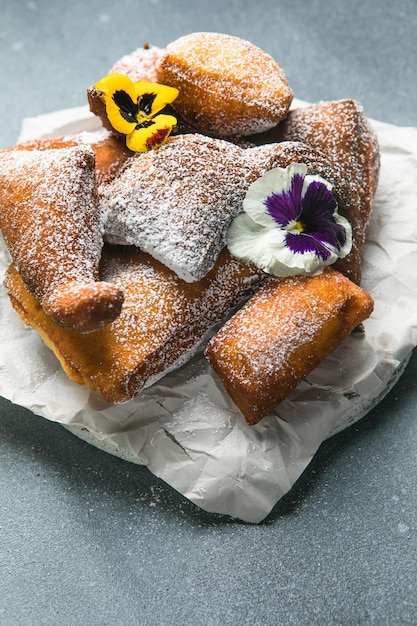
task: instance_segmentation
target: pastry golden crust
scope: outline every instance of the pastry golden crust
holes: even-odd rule
[[[109,120],[107,115],[105,103],[103,98],[101,94],[94,85],[89,87],[87,91],[87,97],[90,111],[99,118],[104,128],[108,130],[117,134],[114,130]]]
[[[0,227],[12,258],[31,294],[38,299],[47,314],[64,327],[82,332],[89,332],[109,323],[119,314],[123,300],[123,293],[116,286],[97,280],[102,246],[102,228],[96,190],[94,153],[89,146],[73,146],[60,149],[28,150],[24,149],[6,150],[0,153]]]
[[[126,147],[124,139],[113,134],[108,134],[105,138],[91,143],[91,146],[95,154],[95,159],[96,163],[95,167],[97,183],[99,186],[111,182],[118,174],[125,162],[132,156],[132,152]]]
[[[239,312],[235,314],[218,332],[209,343],[206,352],[209,361],[230,396],[250,424],[255,424],[278,404],[327,356],[351,333],[354,328],[371,314],[373,307],[372,298],[362,289],[334,270],[329,268],[321,275],[310,277],[301,276],[282,279],[270,278]]]
[[[100,278],[113,282],[125,295],[125,301],[119,316],[113,323],[93,333],[85,334],[70,332],[56,325],[24,287],[23,281],[13,265],[9,267],[5,282],[11,302],[25,323],[37,330],[45,342],[56,354],[68,376],[77,383],[99,391],[108,402],[115,403],[131,399],[144,387],[187,360],[193,353],[212,326],[221,321],[240,300],[254,292],[263,279],[260,272],[234,259],[224,250],[214,268],[202,281],[191,285],[184,282],[164,266],[137,249],[106,249],[103,254]]]
[[[362,207],[361,212],[364,227],[368,221],[374,196],[378,185],[380,166],[380,153],[376,135],[364,114],[362,106],[354,100],[343,100],[334,102],[318,103],[305,108],[298,108],[282,128],[283,138],[302,141],[315,148],[324,151],[337,166],[342,169],[346,178],[351,180],[357,188],[361,198]]]
[[[89,132],[54,138],[49,138],[29,140],[7,149],[7,151],[34,150],[42,151],[47,150],[58,150],[64,148],[79,146],[90,146],[95,155],[95,172],[97,185],[108,183],[115,177],[127,159],[131,157],[133,153],[126,147],[124,140],[120,137],[106,131]]]
[[[175,109],[184,120],[199,131],[212,136],[223,137],[231,135],[246,135],[267,130],[286,117],[293,95],[282,69],[274,59],[253,44],[237,37],[215,33],[200,32],[184,36],[168,45],[157,66],[158,82],[179,89],[179,95],[173,105]]]

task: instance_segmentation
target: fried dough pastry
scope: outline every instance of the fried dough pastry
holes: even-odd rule
[[[126,161],[132,156],[132,152],[126,147],[125,142],[122,138],[108,132],[107,135],[101,139],[93,134],[86,137],[84,133],[80,138],[81,142],[89,141],[92,148],[95,154],[95,165],[96,179],[98,186],[111,182],[116,176]]]
[[[222,252],[214,268],[202,281],[190,285],[181,280],[171,271],[148,255],[134,248],[112,249],[104,247],[100,277],[115,284],[126,296],[120,316],[111,324],[93,333],[83,334],[70,332],[57,325],[44,311],[36,299],[30,295],[14,265],[9,266],[5,282],[11,302],[25,323],[37,330],[47,345],[54,351],[67,375],[77,383],[99,391],[108,402],[115,403],[126,401],[137,395],[143,387],[152,383],[168,371],[184,363],[195,351],[211,327],[222,320],[236,306],[240,299],[253,293],[263,279],[260,272],[230,257],[226,250]]]
[[[242,200],[250,183],[258,176],[258,167],[246,157],[245,151],[231,143],[201,135],[181,135],[164,144],[157,150],[137,154],[131,159],[115,180],[104,189],[101,200],[105,221],[105,238],[109,243],[136,246],[152,255],[178,274],[184,280],[191,282],[201,280],[213,266],[221,249],[225,244],[225,235],[228,225],[241,209]]]
[[[15,146],[7,149],[8,151],[21,150],[44,150],[59,149],[77,146],[90,146],[95,155],[95,170],[97,186],[110,182],[117,174],[127,159],[132,156],[132,152],[126,147],[124,140],[120,137],[104,129],[93,132],[86,132],[54,138],[35,139],[20,143]]]
[[[94,151],[88,146],[74,146],[60,149],[32,150],[20,149],[1,151],[0,156],[0,227],[12,258],[30,293],[39,300],[44,310],[61,326],[82,332],[89,332],[111,322],[120,312],[124,294],[115,285],[97,280],[102,246],[102,228],[96,192]]]
[[[105,221],[105,239],[111,243],[137,246],[161,261],[188,282],[199,280],[212,268],[221,249],[225,245],[227,230],[232,220],[242,209],[242,203],[249,185],[267,171],[278,166],[285,167],[293,162],[306,163],[309,173],[321,175],[333,184],[341,213],[350,221],[354,220],[359,202],[358,196],[353,196],[350,188],[341,174],[324,155],[301,143],[287,142],[245,149],[226,141],[196,134],[177,136],[155,151],[136,155],[129,160],[116,179],[103,190],[101,200]],[[344,262],[344,270],[356,280],[360,275],[360,253],[355,243],[353,249]],[[355,233],[360,226],[352,224]]]
[[[283,71],[277,62],[265,52],[251,43],[238,37],[218,33],[198,32],[181,37],[167,46],[157,66],[157,82],[177,88],[180,92],[172,106],[186,122],[199,131],[212,136],[223,137],[234,135],[247,135],[268,130],[286,117],[293,95]]]
[[[239,312],[235,314],[217,333],[208,344],[206,355],[231,398],[250,424],[255,424],[266,415],[277,405],[327,356],[349,335],[354,328],[371,314],[373,307],[372,298],[362,289],[334,270],[328,267],[323,274],[311,277],[301,276],[282,279],[270,278]]]

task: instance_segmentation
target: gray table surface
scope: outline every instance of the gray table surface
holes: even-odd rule
[[[90,625],[211,624],[216,625],[417,624],[416,554],[417,353],[395,388],[364,420],[324,444],[298,482],[261,525],[252,526],[201,511],[149,473],[147,469],[124,462],[88,445],[60,427],[0,398],[0,625]],[[386,1],[374,0],[333,1],[327,0],[202,0],[151,0],[147,2],[95,0],[0,0],[0,149],[15,143],[23,117],[85,104],[85,88],[107,72],[115,60],[148,41],[161,47],[189,31],[208,30],[240,35],[265,49],[281,63],[298,98],[313,101],[352,97],[362,102],[369,117],[404,126],[417,126],[417,2],[413,0]]]

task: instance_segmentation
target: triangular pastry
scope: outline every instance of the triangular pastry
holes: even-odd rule
[[[247,188],[258,176],[258,167],[247,158],[243,149],[229,142],[196,134],[177,136],[156,150],[138,154],[131,158],[114,181],[104,188],[101,198],[102,209],[105,216],[105,239],[112,244],[134,245],[149,253],[177,273],[179,277],[188,282],[201,280],[213,266],[225,242],[226,231],[231,221],[240,211]]]
[[[7,150],[0,153],[0,227],[13,261],[30,293],[38,299],[46,313],[58,324],[72,330],[88,332],[107,324],[119,314],[123,300],[123,294],[119,288],[110,283],[97,281],[102,245],[102,228],[96,191],[94,151],[88,146],[76,146],[61,149],[37,150]]]
[[[89,146],[93,150],[95,157],[95,169],[96,181],[98,186],[108,183],[115,177],[122,166],[128,158],[132,156],[132,152],[126,147],[125,142],[121,137],[103,128],[96,131],[87,131],[71,135],[52,138],[35,139],[22,142],[11,148],[6,149],[5,151],[23,150],[44,150],[59,149],[77,146]]]
[[[47,345],[54,351],[67,375],[76,382],[98,391],[109,402],[115,403],[129,400],[168,371],[178,367],[190,358],[213,325],[220,323],[240,301],[253,293],[263,280],[262,272],[231,257],[224,249],[213,269],[201,282],[189,284],[181,280],[171,271],[148,255],[132,247],[123,249],[104,247],[100,277],[117,285],[125,293],[125,301],[120,314],[114,322],[95,332],[85,334],[71,332],[58,326],[42,309],[36,299],[25,289],[22,279],[12,264],[9,268],[5,282],[11,302],[25,323],[37,330]]]

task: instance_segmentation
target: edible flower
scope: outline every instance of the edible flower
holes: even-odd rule
[[[268,273],[282,277],[302,274],[307,275],[320,274],[326,266],[347,255],[350,251],[352,244],[352,230],[348,221],[337,213],[337,202],[332,193],[332,187],[330,183],[318,175],[307,175],[307,167],[303,164],[294,163],[285,168],[277,168],[270,171],[254,182],[249,188],[243,203],[243,212],[233,220],[227,234],[227,244],[231,254],[241,259],[254,264]]]
[[[98,81],[95,86],[105,103],[108,120],[114,129],[120,133],[126,135],[126,145],[130,150],[138,152],[145,152],[151,149],[159,147],[168,137],[173,127],[178,122],[174,116],[160,113],[162,109],[173,102],[180,92],[175,88],[145,81],[133,82],[128,76],[121,74],[109,74]]]

